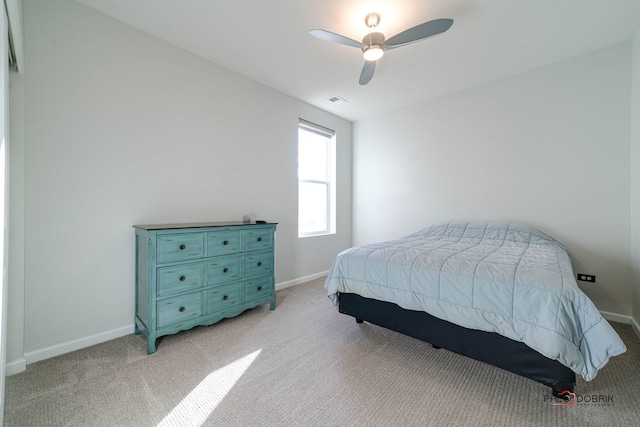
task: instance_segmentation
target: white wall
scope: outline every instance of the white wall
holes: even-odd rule
[[[24,116],[25,249],[24,267],[24,352],[28,363],[95,341],[132,331],[134,311],[134,223],[240,220],[244,213],[252,213],[261,219],[280,222],[277,232],[276,284],[286,284],[328,270],[336,253],[351,245],[351,123],[293,99],[136,30],[70,0],[33,0],[24,3],[25,37]],[[332,237],[297,239],[297,124],[300,117],[336,130],[338,150],[338,233]],[[9,335],[23,332],[15,324]]]
[[[631,201],[631,258],[633,273],[633,281],[632,285],[633,297],[633,316],[637,331],[640,335],[640,28],[633,39],[632,50],[632,97],[631,120]]]
[[[630,269],[630,167],[629,162],[630,120],[630,44],[626,43],[469,90],[354,124],[354,244],[397,238],[434,222],[447,221],[499,220],[529,223],[556,237],[569,248],[576,271],[598,276],[596,284],[579,284],[601,310],[629,316],[631,312]]]

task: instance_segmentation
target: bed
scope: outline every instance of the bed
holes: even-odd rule
[[[429,342],[436,348],[444,348],[516,373],[549,386],[556,397],[574,391],[576,373],[590,382],[610,358],[626,351],[624,343],[586,295],[577,286],[568,252],[563,245],[552,237],[529,225],[503,222],[463,222],[435,224],[400,239],[351,248],[339,253],[324,284],[329,296],[340,312],[355,317],[358,323],[365,321]]]

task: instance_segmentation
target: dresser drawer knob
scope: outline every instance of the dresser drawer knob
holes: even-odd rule
[[[185,281],[186,277],[183,275],[181,276],[180,276],[179,280],[181,281]]]
[[[223,298],[223,300],[228,300],[228,296],[226,295],[224,295]]]
[[[180,313],[181,312],[184,312],[185,311],[185,307],[183,306],[179,308]]]
[[[257,240],[259,242],[263,241],[262,240],[262,237],[258,237]]]
[[[179,247],[180,250],[184,250],[186,247],[186,245],[185,244],[181,244]]]
[[[262,286],[258,286],[257,290],[260,291],[262,290]]]
[[[224,240],[223,243],[223,245],[228,245],[229,243],[229,241],[228,240]]]
[[[226,273],[230,270],[228,268],[224,268],[223,271],[223,273]]]
[[[262,262],[258,262],[257,265],[258,267],[262,266]]]

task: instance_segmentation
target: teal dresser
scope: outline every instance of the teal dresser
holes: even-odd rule
[[[135,321],[135,333],[147,335],[147,354],[156,353],[156,338],[200,325],[210,325],[223,319],[236,316],[248,309],[269,302],[271,311],[276,308],[275,289],[275,232],[277,223],[214,222],[158,225],[134,225],[136,238]]]

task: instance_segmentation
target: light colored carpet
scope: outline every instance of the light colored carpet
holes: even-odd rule
[[[26,371],[6,378],[5,426],[247,426],[262,425],[401,426],[640,426],[640,342],[629,325],[613,324],[628,347],[627,353],[612,359],[592,382],[577,381],[578,404],[572,407],[555,407],[549,398],[550,388],[513,374],[367,323],[358,326],[353,318],[338,313],[326,296],[321,279],[277,292],[278,308],[270,312],[267,304],[209,327],[200,327],[160,339],[157,354],[148,357],[144,337],[132,335],[30,365]]]

